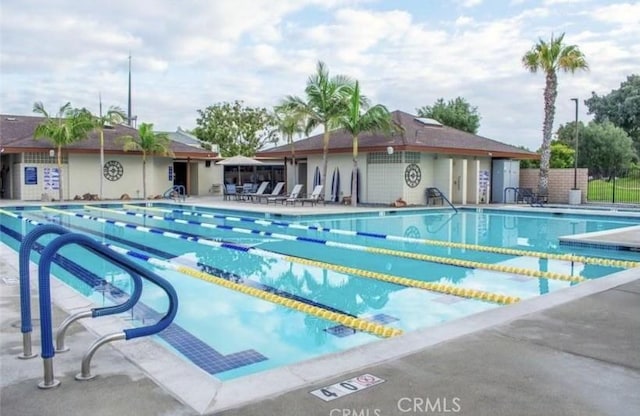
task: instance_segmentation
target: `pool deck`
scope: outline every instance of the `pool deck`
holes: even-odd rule
[[[414,332],[348,353],[313,361],[302,370],[291,369],[278,372],[282,384],[266,388],[257,377],[235,383],[235,396],[250,399],[249,403],[223,403],[222,391],[195,376],[185,377],[181,370],[171,368],[148,342],[140,341],[133,357],[114,344],[100,348],[93,359],[92,370],[97,376],[93,381],[79,382],[74,380],[83,353],[96,338],[96,328],[72,325],[67,338],[72,351],[55,356],[56,377],[63,383],[57,389],[41,390],[36,387],[42,379],[42,359],[17,360],[22,348],[16,258],[5,245],[0,245],[0,414],[6,415],[186,415],[209,414],[232,415],[279,415],[370,416],[440,414],[493,415],[616,415],[640,413],[640,269],[632,269],[505,307],[491,310],[423,331]],[[310,391],[355,377],[367,373],[384,379],[385,383],[327,402],[311,395]],[[595,243],[613,242],[620,246],[633,247],[640,235],[637,228],[584,237]],[[164,365],[166,372],[186,394],[205,396],[209,402],[179,399],[162,386],[167,382],[148,369]],[[295,214],[345,212],[345,206],[270,207],[269,211]],[[267,210],[265,205],[224,201],[224,208]],[[54,320],[56,324],[66,317],[69,311],[54,306]],[[304,387],[291,387],[292,378],[309,381]],[[213,206],[220,201],[215,199],[188,201]],[[33,333],[35,353],[39,351],[39,330]],[[367,354],[374,366],[355,357]],[[388,350],[395,350],[396,356],[389,359]]]

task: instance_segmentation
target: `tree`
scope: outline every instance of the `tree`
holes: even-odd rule
[[[626,81],[621,83],[620,88],[616,90],[612,90],[609,94],[600,96],[593,92],[590,99],[585,100],[585,104],[588,108],[588,113],[594,115],[594,121],[599,122],[608,121],[621,128],[632,138],[637,155],[640,155],[640,75],[635,74],[627,77]]]
[[[561,143],[575,151],[576,146],[575,139],[575,120],[559,126],[557,133],[557,142]],[[578,167],[586,167],[586,158],[588,151],[588,149],[582,139],[586,126],[583,122],[579,121],[578,124]],[[579,151],[581,147],[584,151]]]
[[[321,179],[321,184],[326,184],[327,166],[327,159],[330,137],[330,131],[336,127],[339,118],[346,113],[346,101],[352,87],[351,79],[343,75],[330,76],[325,64],[319,60],[316,69],[316,73],[310,76],[305,89],[306,101],[296,96],[287,96],[282,104],[291,105],[299,114],[303,114],[308,121],[304,133],[309,134],[313,129],[319,126],[323,126],[323,167]]]
[[[158,154],[160,155],[174,157],[174,155],[170,148],[170,139],[166,133],[153,133],[153,124],[149,123],[142,123],[139,127],[137,136],[123,136],[119,138],[123,143],[123,151],[138,151],[142,152],[142,165],[143,187],[143,197],[145,200],[147,196],[146,189],[146,161],[147,155],[153,155]]]
[[[237,155],[252,156],[268,143],[277,143],[277,126],[275,118],[266,108],[252,107],[245,107],[242,101],[236,101],[232,103],[224,102],[209,106],[204,110],[198,110],[197,127],[193,130],[198,139],[218,145],[222,156],[226,157]]]
[[[574,167],[575,155],[575,150],[565,144],[558,141],[552,141],[551,146],[551,150],[550,167],[555,169],[560,168],[569,168]]]
[[[553,35],[548,43],[541,39],[522,57],[523,66],[532,73],[536,73],[540,70],[545,73],[544,106],[543,137],[541,151],[539,182],[539,194],[548,195],[548,185],[552,131],[555,114],[555,104],[558,84],[557,75],[558,71],[575,73],[578,69],[587,70],[588,66],[585,57],[576,45],[563,45],[564,33],[556,39]]]
[[[454,100],[450,100],[445,103],[444,99],[440,98],[435,102],[433,106],[424,106],[416,110],[419,116],[433,119],[447,126],[471,133],[476,134],[479,128],[481,118],[475,106],[471,106],[463,97],[458,97]]]
[[[103,190],[104,176],[103,172],[104,166],[104,131],[105,127],[115,124],[120,124],[127,118],[123,110],[115,106],[111,106],[104,116],[101,110],[99,116],[94,116],[94,124],[96,129],[98,129],[100,137],[100,164],[99,173],[100,177],[99,198],[103,200]]]
[[[282,134],[286,137],[288,143],[291,147],[291,152],[293,171],[294,172],[293,179],[294,183],[297,183],[296,172],[295,145],[293,139],[293,135],[297,133],[302,133],[304,130],[304,115],[296,111],[296,108],[285,104],[274,107],[274,112],[278,128]]]
[[[633,146],[633,142],[624,130],[616,126],[609,122],[599,123],[592,121],[584,128],[579,131],[579,148],[584,149],[588,149],[588,151],[579,151],[579,162],[580,166],[589,168],[589,176],[602,177],[609,177],[617,174],[629,167],[636,156]]]
[[[383,131],[387,132],[391,130],[393,125],[390,113],[386,107],[379,104],[371,107],[369,101],[365,96],[361,95],[358,81],[356,81],[348,101],[347,112],[337,120],[339,125],[352,135],[353,161],[353,169],[351,189],[356,193],[357,187],[357,176],[358,167],[357,163],[358,149],[358,137],[360,133],[367,131]],[[357,204],[357,195],[352,195],[351,199],[351,203],[354,208]]]
[[[60,107],[57,114],[53,117],[49,115],[41,102],[35,102],[33,108],[33,112],[43,115],[46,119],[39,124],[34,131],[33,135],[35,139],[44,138],[48,139],[56,148],[59,184],[59,200],[63,200],[62,149],[67,146],[75,142],[86,138],[93,128],[93,124],[90,113],[84,110],[73,108],[69,102]]]
[[[575,151],[572,146],[565,143],[559,140],[555,140],[551,142],[550,159],[550,168],[568,168],[574,166]],[[540,165],[539,160],[520,160],[520,169],[539,169]],[[522,145],[517,147],[523,150],[530,151],[531,150]],[[539,149],[536,153],[540,153]]]

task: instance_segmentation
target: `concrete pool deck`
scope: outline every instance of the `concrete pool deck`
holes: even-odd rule
[[[276,386],[252,403],[232,406],[214,414],[233,415],[309,415],[354,416],[441,414],[455,413],[479,415],[546,414],[634,414],[640,412],[640,270],[634,269],[522,302],[380,343],[367,351],[375,365],[358,364],[355,368],[348,369],[352,356],[341,354],[306,365],[307,374],[293,370],[281,373],[284,393]],[[109,345],[101,348],[93,359],[93,372],[99,376],[88,382],[77,382],[73,378],[78,371],[82,354],[96,337],[80,325],[72,326],[67,339],[72,351],[55,357],[56,376],[63,382],[59,388],[42,391],[35,386],[42,380],[42,364],[40,358],[26,361],[16,359],[21,350],[18,287],[11,278],[17,278],[17,263],[0,249],[0,351],[1,377],[0,414],[5,415],[57,415],[80,414],[111,415],[182,415],[207,414],[179,401],[159,384],[155,376],[130,360],[144,359],[153,354],[144,342],[138,356],[127,359],[119,349]],[[384,383],[326,403],[312,395],[310,391],[366,373],[385,379]],[[214,408],[221,396],[197,379],[186,378],[176,369],[173,376],[184,389],[210,395],[214,402],[201,408]],[[256,390],[265,388],[255,379],[237,385],[237,396],[258,397]],[[285,386],[293,376],[309,380],[304,387],[292,388]],[[320,213],[339,208],[320,205],[317,210],[298,206],[295,210]],[[54,306],[55,322],[59,323],[68,313]],[[34,333],[34,351],[39,351],[39,334]],[[390,348],[398,353],[394,359],[385,355]],[[253,204],[241,203],[236,208]]]

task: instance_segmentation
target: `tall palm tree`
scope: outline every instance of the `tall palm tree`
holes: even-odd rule
[[[347,112],[339,118],[338,122],[339,126],[343,128],[352,135],[353,161],[353,165],[352,182],[351,186],[352,192],[357,192],[357,176],[358,167],[357,163],[358,149],[358,137],[362,132],[369,131],[379,131],[390,132],[392,128],[393,124],[391,116],[388,110],[385,106],[379,104],[371,107],[368,99],[360,93],[359,81],[356,81],[348,101]],[[352,206],[357,206],[357,195],[352,195],[351,200]]]
[[[548,182],[550,158],[550,148],[555,111],[555,103],[558,83],[557,76],[558,71],[574,73],[578,70],[588,70],[588,64],[583,54],[576,45],[563,45],[564,33],[555,39],[553,35],[548,43],[541,39],[522,57],[522,62],[525,68],[535,74],[539,70],[545,73],[546,79],[544,93],[544,107],[543,140],[541,148],[541,154],[539,180],[539,194],[548,195]]]
[[[146,161],[147,155],[153,155],[157,154],[161,155],[175,157],[170,148],[170,139],[166,133],[154,133],[152,123],[141,123],[138,129],[138,136],[123,136],[119,139],[123,141],[123,151],[138,151],[142,152],[142,165],[143,187],[143,197],[145,200],[147,196],[146,189]]]
[[[296,108],[286,104],[282,104],[274,108],[277,124],[279,129],[286,138],[287,139],[287,143],[291,145],[291,153],[293,172],[293,180],[294,184],[297,183],[295,151],[295,145],[293,139],[294,134],[303,132],[305,123],[304,114],[296,111]]]
[[[100,179],[99,198],[103,200],[103,190],[104,176],[103,172],[104,166],[104,130],[106,126],[117,124],[121,124],[126,118],[124,111],[120,108],[116,106],[111,106],[104,115],[100,112],[99,116],[94,117],[94,124],[96,129],[98,129],[100,137],[100,160],[99,175]]]
[[[59,200],[63,200],[64,196],[63,187],[62,156],[62,148],[75,142],[86,138],[92,129],[93,125],[90,113],[86,110],[73,108],[69,102],[60,107],[56,115],[52,116],[46,111],[42,102],[35,102],[33,108],[33,112],[43,115],[45,118],[35,129],[33,135],[35,139],[44,138],[48,139],[56,148],[59,184]]]
[[[352,87],[352,79],[341,74],[330,78],[329,72],[324,63],[320,61],[317,64],[316,73],[309,77],[305,90],[307,101],[291,95],[285,98],[284,103],[293,107],[300,113],[305,115],[307,122],[304,134],[309,134],[313,129],[319,126],[323,126],[323,167],[321,179],[322,184],[326,182],[327,168],[327,159],[330,136],[330,131],[336,127],[338,118],[345,112],[346,100]]]

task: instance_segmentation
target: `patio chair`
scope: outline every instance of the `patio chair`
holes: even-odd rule
[[[225,184],[224,189],[223,187],[224,193],[223,199],[226,200],[237,199],[238,197],[237,189],[235,184]]]
[[[263,198],[264,199],[270,198],[273,197],[278,197],[282,191],[283,187],[284,189],[285,182],[278,182],[275,186],[271,193],[271,194],[254,195],[254,200],[261,202]]]
[[[305,198],[299,198],[285,201],[285,204],[288,204],[290,202],[294,204],[299,201],[304,206],[305,202],[310,203],[313,207],[318,201],[324,200],[323,189],[323,185],[317,185],[314,189],[310,196]]]
[[[546,203],[548,199],[546,195],[538,194],[534,192],[531,188],[516,188],[516,203],[522,202],[527,203],[531,206],[541,206]]]
[[[296,184],[293,188],[290,194],[287,196],[268,197],[267,200],[267,205],[271,202],[276,203],[276,202],[280,202],[284,205],[285,201],[289,201],[292,200],[297,199],[299,195],[302,190],[303,186],[302,184]]]
[[[259,197],[263,195],[266,190],[267,186],[268,188],[269,182],[265,181],[260,184],[260,186],[255,191],[249,192],[245,194],[243,192],[243,198],[246,200],[253,200],[254,197]]]

